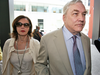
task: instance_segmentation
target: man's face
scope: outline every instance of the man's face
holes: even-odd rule
[[[86,10],[83,4],[79,2],[77,3],[76,3],[72,5],[70,5],[66,14],[64,16],[63,14],[63,19],[65,27],[74,35],[75,35],[81,31],[82,31],[83,28],[85,24],[85,20]]]

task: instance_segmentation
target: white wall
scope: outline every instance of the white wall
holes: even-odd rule
[[[44,21],[44,31],[47,32],[52,31],[59,28],[63,26],[62,15],[63,14],[51,13],[39,13],[35,12],[37,13],[33,12],[26,12],[28,13],[25,12],[15,11],[14,14],[15,12],[14,17],[17,17],[19,15],[23,15],[28,16],[31,20],[33,25],[33,29],[35,29],[36,25],[38,25],[38,19],[43,19]]]
[[[63,26],[63,22],[62,17],[63,14],[59,13],[50,13],[40,12],[42,13],[38,12],[31,12],[30,9],[31,9],[30,5],[38,4],[39,6],[39,4],[42,5],[47,6],[48,5],[52,5],[59,6],[63,8],[64,5],[69,1],[71,0],[27,0],[29,1],[25,0],[14,0],[15,5],[16,3],[19,4],[25,4],[26,6],[26,11],[14,11],[14,18],[18,16],[19,15],[24,15],[28,16],[31,20],[33,25],[33,29],[35,29],[35,26],[38,25],[38,19],[43,19],[44,21],[44,31],[47,33],[54,30],[59,28]],[[87,15],[86,18],[86,24],[82,32],[83,32],[87,35],[88,34],[89,26],[89,15]],[[82,0],[84,4],[87,8],[88,9],[90,8],[88,7],[87,6],[87,2],[86,1],[88,0]]]

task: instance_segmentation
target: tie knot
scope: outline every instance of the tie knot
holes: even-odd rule
[[[72,37],[74,42],[76,42],[76,37],[78,37],[74,35],[73,37]]]

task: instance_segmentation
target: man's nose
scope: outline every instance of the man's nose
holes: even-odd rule
[[[85,21],[85,15],[81,14],[79,16],[79,20],[83,22]]]

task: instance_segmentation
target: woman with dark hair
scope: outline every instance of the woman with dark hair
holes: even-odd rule
[[[17,17],[16,17],[13,22],[12,24],[13,30],[13,32],[11,34],[11,38],[6,41],[3,48],[3,63],[2,74],[5,75],[35,75],[34,63],[36,62],[37,53],[38,53],[40,47],[40,43],[37,40],[33,39],[32,34],[32,25],[31,21],[28,17],[21,15]]]

